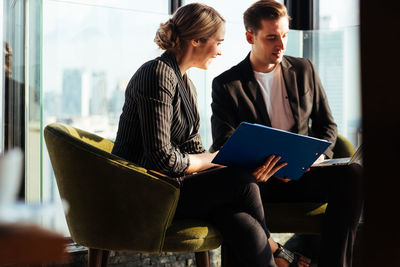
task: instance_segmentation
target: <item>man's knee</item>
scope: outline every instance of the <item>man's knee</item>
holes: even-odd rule
[[[363,172],[362,168],[359,164],[355,163],[348,165],[347,166],[347,177],[352,183],[354,187],[360,187],[362,186],[363,178]]]

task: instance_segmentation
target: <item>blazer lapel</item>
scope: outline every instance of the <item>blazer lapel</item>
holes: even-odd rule
[[[295,124],[290,131],[294,132],[298,132],[300,119],[299,117],[300,111],[299,96],[297,88],[297,82],[295,69],[292,67],[291,63],[287,60],[285,56],[284,55],[282,62],[281,62],[283,78],[284,80],[288,96],[290,105],[295,122]]]
[[[183,107],[183,111],[186,115],[186,117],[188,121],[188,125],[190,125],[189,130],[194,128],[193,127],[195,126],[196,122],[196,117],[198,117],[198,115],[196,111],[196,109],[190,99],[189,92],[188,90],[191,90],[191,88],[186,88],[186,84],[182,76],[180,71],[179,66],[172,52],[166,51],[162,56],[166,61],[166,63],[170,65],[173,68],[178,79],[178,82],[177,89],[181,98],[181,102]],[[187,133],[190,135],[191,133],[192,132]]]
[[[260,86],[255,78],[251,65],[249,57],[250,57],[250,52],[247,57],[239,64],[241,69],[241,73],[243,74],[243,85],[248,85],[243,87],[244,89],[257,110],[262,120],[262,123],[267,126],[271,126],[270,118],[269,117],[263,95],[262,95]]]

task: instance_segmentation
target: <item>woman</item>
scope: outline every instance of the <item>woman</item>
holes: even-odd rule
[[[196,89],[185,72],[192,67],[207,69],[216,55],[221,55],[221,46],[225,32],[225,21],[219,13],[212,8],[202,4],[195,3],[186,5],[178,9],[171,19],[161,25],[156,34],[155,41],[160,48],[166,51],[161,56],[142,65],[133,76],[127,87],[125,102],[120,120],[113,153],[146,168],[163,173],[178,180],[181,186],[181,193],[176,213],[176,218],[198,218],[210,221],[220,230],[226,247],[229,252],[228,261],[243,266],[276,266],[272,252],[279,252],[277,243],[273,241],[265,224],[264,213],[257,181],[265,181],[286,164],[275,165],[280,158],[271,156],[265,164],[252,173],[237,169],[223,168],[210,163],[215,155],[204,151],[199,134],[199,116],[196,105]],[[288,261],[281,259],[277,260],[278,266],[288,266]],[[299,261],[299,266],[309,266],[303,261]],[[200,172],[210,168],[214,169]]]

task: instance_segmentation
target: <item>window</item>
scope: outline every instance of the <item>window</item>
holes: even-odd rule
[[[160,23],[169,19],[169,1],[158,0],[144,1],[118,0],[74,0],[66,1],[54,0],[32,1],[4,1],[0,8],[0,34],[12,49],[13,56],[12,77],[24,90],[12,100],[21,101],[16,104],[3,97],[2,106],[12,104],[14,120],[12,124],[7,124],[8,117],[1,116],[2,125],[13,126],[0,136],[3,150],[5,142],[14,142],[18,135],[12,131],[26,132],[20,139],[25,150],[26,161],[25,196],[28,202],[59,203],[59,197],[43,137],[43,127],[52,122],[63,122],[93,132],[110,139],[115,137],[124,99],[124,92],[128,81],[140,65],[162,53],[152,40]],[[333,1],[319,0],[319,30],[309,31],[290,31],[287,55],[308,57],[314,62],[327,93],[334,117],[339,126],[339,132],[350,139],[357,147],[360,128],[360,92],[358,35],[358,0],[331,2]],[[225,40],[223,44],[223,54],[215,60],[208,70],[191,69],[189,74],[198,89],[198,103],[201,119],[200,132],[206,149],[212,144],[210,119],[211,113],[211,83],[213,78],[241,61],[252,49],[245,39],[242,13],[255,1],[225,1],[210,0],[201,2],[212,6],[227,19]],[[49,226],[65,225],[62,213],[51,222]],[[3,70],[0,74],[3,96],[5,92],[4,56],[2,58]],[[195,1],[186,0],[184,4]]]
[[[244,12],[254,1],[230,1],[228,5],[226,1],[211,0],[205,1],[190,1],[186,0],[184,4],[195,2],[201,2],[211,6],[217,10],[222,15],[226,21],[226,28],[225,39],[222,45],[222,55],[216,58],[210,66],[208,70],[204,70],[193,68],[190,71],[189,75],[195,85],[197,90],[198,106],[200,114],[200,133],[202,137],[203,144],[206,149],[212,145],[211,126],[210,118],[212,113],[211,108],[211,85],[213,78],[235,65],[245,58],[251,48],[245,38],[245,33],[242,16]]]
[[[43,126],[56,121],[72,125],[95,133],[105,138],[114,139],[116,135],[118,123],[124,101],[124,94],[127,83],[135,71],[146,61],[158,56],[161,52],[153,41],[156,30],[161,22],[168,18],[168,1],[150,1],[144,2],[120,0],[116,1],[61,1],[43,0]],[[43,200],[52,202],[58,198],[58,192],[55,185],[51,165],[44,145],[43,147]]]
[[[307,57],[314,63],[328,97],[329,103],[340,134],[346,137],[357,147],[360,141],[361,121],[360,98],[360,76],[358,0],[346,1],[331,1],[319,0],[318,16],[315,20],[319,22],[319,30],[306,31],[290,30],[288,46],[285,54],[298,57]],[[244,1],[230,2],[228,6],[224,1],[205,0],[200,1],[215,8],[226,20],[226,34],[221,56],[216,59],[207,71],[196,69],[190,70],[190,75],[198,91],[198,99],[201,118],[201,133],[204,145],[208,148],[212,143],[210,119],[211,113],[211,83],[213,78],[243,60],[252,47],[246,42],[242,16],[244,12],[254,1]],[[188,0],[184,3],[198,2]]]

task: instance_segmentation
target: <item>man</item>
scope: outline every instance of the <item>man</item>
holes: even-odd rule
[[[246,39],[252,46],[250,54],[241,62],[213,80],[212,103],[212,123],[213,149],[218,151],[242,121],[261,124],[305,135],[310,135],[333,142],[319,160],[333,156],[332,148],[336,142],[337,128],[332,116],[324,90],[312,63],[306,59],[284,56],[289,30],[289,18],[285,6],[273,0],[261,0],[249,7],[244,14],[244,22],[246,30]],[[259,185],[264,202],[329,202],[321,235],[322,241],[319,259],[319,266],[351,266],[354,241],[362,207],[362,202],[360,166],[355,164],[347,166],[338,166],[323,168],[313,168],[297,181],[273,178],[264,183],[259,181]]]

